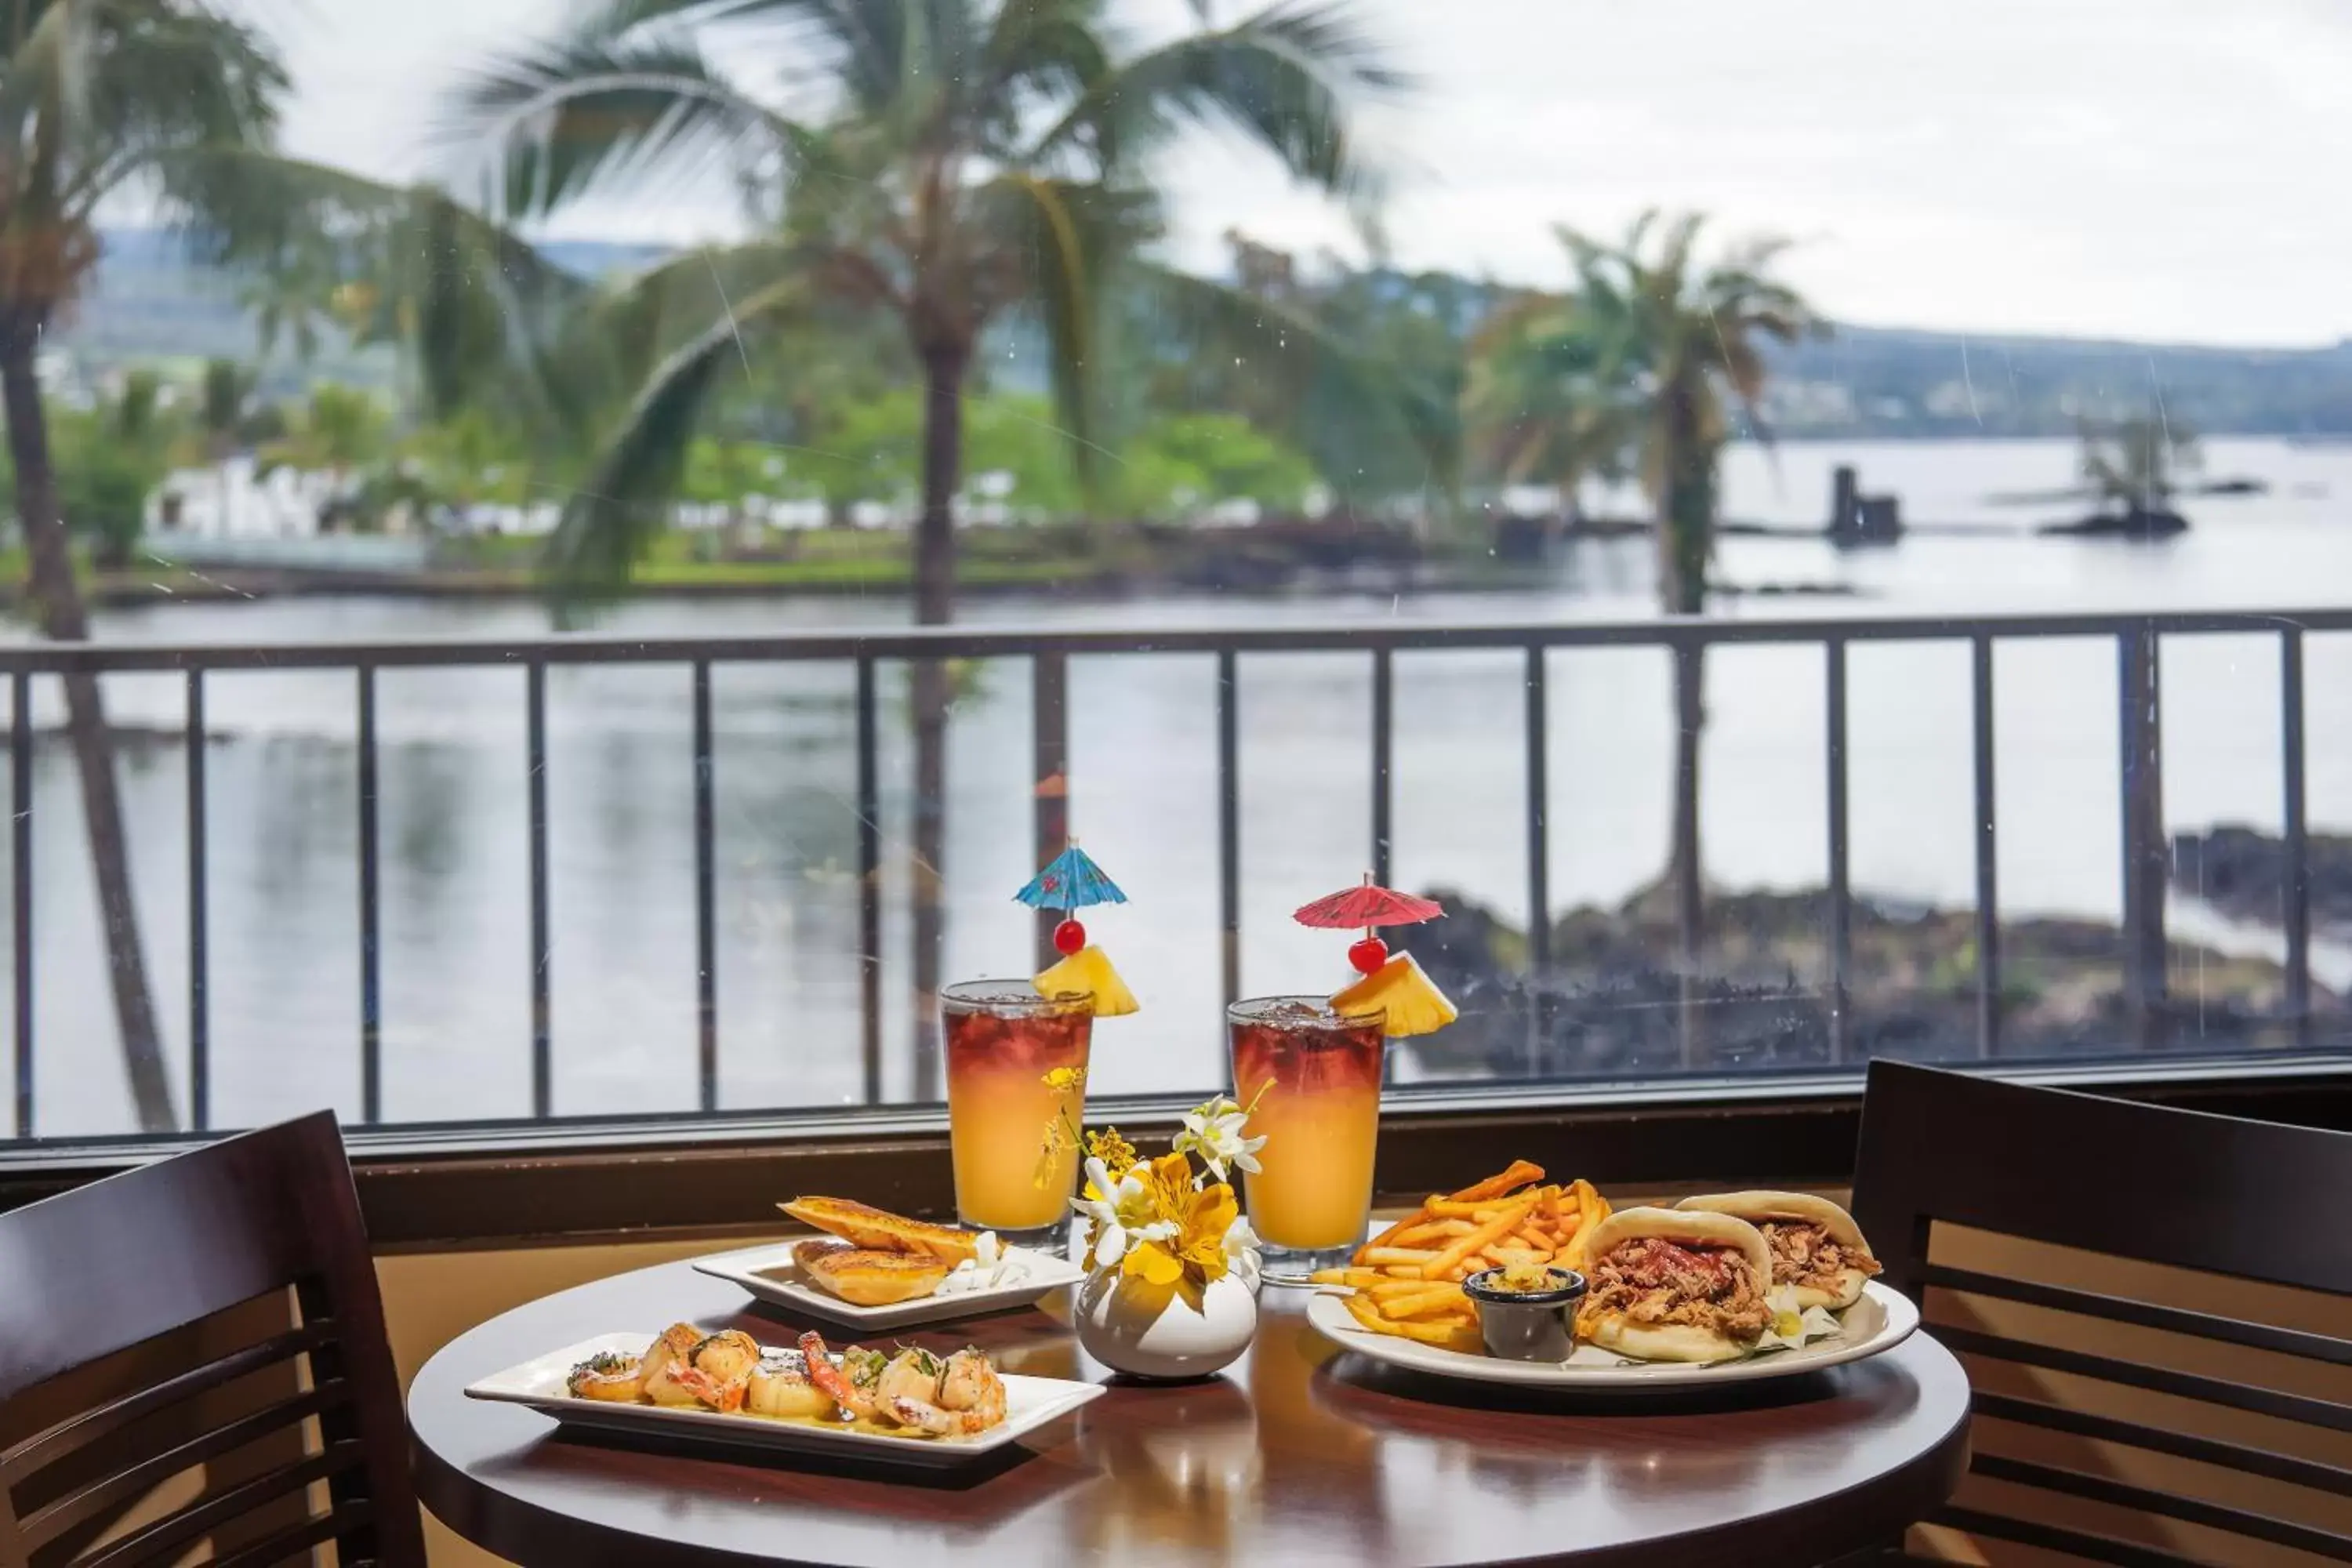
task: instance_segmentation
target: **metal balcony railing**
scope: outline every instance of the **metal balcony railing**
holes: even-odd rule
[[[925,630],[672,638],[553,637],[521,642],[419,641],[257,646],[16,645],[0,649],[0,668],[12,686],[15,1101],[19,1134],[34,1130],[33,682],[41,677],[174,671],[184,676],[191,1103],[196,1131],[211,1126],[207,981],[205,686],[212,672],[351,669],[356,711],[362,1120],[382,1121],[382,1000],[379,956],[376,673],[430,665],[525,669],[533,1111],[549,1116],[551,1098],[546,676],[551,665],[677,665],[691,700],[697,933],[700,1107],[716,1112],[719,1056],[711,710],[712,667],[742,662],[837,663],[854,667],[864,1085],[867,1103],[882,1101],[882,943],[877,668],[884,660],[1028,658],[1033,671],[1034,778],[1068,777],[1067,662],[1071,658],[1181,653],[1213,655],[1217,700],[1219,911],[1224,994],[1238,994],[1240,909],[1237,688],[1244,658],[1260,654],[1357,652],[1370,661],[1370,866],[1383,882],[1391,868],[1393,662],[1401,653],[1518,649],[1525,655],[1525,810],[1530,970],[1549,964],[1546,658],[1549,650],[1624,646],[1662,647],[1686,677],[1708,647],[1726,645],[1817,645],[1825,655],[1831,1060],[1849,1061],[1852,892],[1848,867],[1847,650],[1854,645],[1958,640],[1970,646],[1975,817],[1977,1053],[1990,1058],[2001,1047],[1992,649],[2009,639],[2108,638],[2117,656],[2126,1004],[2146,1042],[2158,1027],[2166,983],[2166,843],[2159,722],[2162,639],[2203,634],[2272,635],[2279,647],[2284,859],[2285,1010],[2297,1045],[2309,1042],[2310,931],[2306,852],[2304,636],[2352,630],[2352,608],[2293,612],[2011,616],[1961,618],[1822,618],[1533,625],[1323,626],[1256,630]],[[1042,864],[1066,844],[1067,795],[1041,791],[1034,805],[1035,860]],[[1041,952],[1052,916],[1040,918]]]

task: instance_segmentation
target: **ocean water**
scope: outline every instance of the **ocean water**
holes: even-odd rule
[[[2210,440],[2207,473],[2265,479],[2269,494],[2194,500],[2192,533],[2160,546],[2030,537],[2026,525],[2074,509],[2004,506],[1986,498],[2066,484],[2074,454],[2066,442],[1792,446],[1729,455],[1727,513],[1798,524],[1822,515],[1834,462],[1857,462],[1866,489],[1898,490],[1911,519],[1972,527],[1845,555],[1813,539],[1728,538],[1719,573],[1734,587],[1803,584],[1850,597],[1727,595],[1719,616],[2315,608],[2341,603],[2352,578],[2352,448]],[[352,677],[331,672],[215,675],[207,681],[213,1100],[216,1125],[248,1124],[327,1104],[359,1114],[358,897]],[[385,1115],[397,1121],[528,1114],[530,1085],[522,675],[513,670],[389,670],[379,676]],[[557,668],[549,678],[554,1104],[562,1114],[688,1110],[697,1102],[690,724],[685,668]],[[856,825],[849,671],[720,666],[715,679],[721,1103],[731,1108],[836,1105],[858,1097]],[[1213,660],[1160,654],[1083,658],[1071,664],[1071,823],[1134,901],[1086,917],[1145,1005],[1098,1030],[1095,1083],[1106,1092],[1207,1089],[1221,1080]],[[1244,992],[1336,983],[1345,940],[1292,926],[1289,909],[1361,875],[1369,839],[1369,660],[1339,654],[1250,657],[1240,673]],[[1998,650],[1996,740],[2002,912],[2116,916],[2120,862],[2114,649],[2092,638]],[[1453,651],[1397,658],[1394,880],[1457,889],[1518,924],[1527,921],[1519,657]],[[1959,641],[1854,649],[1850,663],[1853,877],[1856,889],[1891,899],[1966,907],[1974,892],[1968,647]],[[1553,910],[1622,900],[1664,866],[1673,727],[1663,652],[1555,652],[1548,668]],[[1710,655],[1702,818],[1708,877],[1721,888],[1816,886],[1826,868],[1822,659],[1818,649],[1753,647]],[[83,1135],[129,1125],[69,755],[45,742],[34,784],[37,1131]],[[966,624],[1166,626],[1609,619],[1649,614],[1654,591],[1645,541],[1580,544],[1542,586],[1480,594],[974,600]],[[947,975],[1022,973],[1034,928],[1009,896],[1030,875],[1027,669],[984,665],[952,723]],[[2168,638],[2163,652],[2167,817],[2174,828],[2281,823],[2276,639],[2237,635]],[[353,598],[154,606],[101,616],[102,637],[176,642],[546,635],[546,615],[532,605]],[[187,1036],[184,782],[177,743],[126,747],[122,763],[142,917],[174,1068],[184,1076]],[[906,878],[908,766],[898,672],[885,670],[886,1091],[911,1092]],[[2315,831],[2352,831],[2352,636],[2313,635],[2307,647],[2309,810]],[[648,634],[903,625],[895,599],[635,601],[597,629]],[[116,722],[177,730],[182,689],[175,677],[115,677],[107,689]],[[2235,951],[2275,951],[2277,938],[2176,900],[2176,929]],[[2323,942],[2321,977],[2352,982],[2352,953]]]

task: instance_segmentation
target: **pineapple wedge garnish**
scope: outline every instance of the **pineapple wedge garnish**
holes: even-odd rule
[[[1034,983],[1041,996],[1087,994],[1093,999],[1093,1015],[1097,1017],[1119,1016],[1139,1012],[1139,1005],[1101,949],[1089,944],[1035,975]]]
[[[1429,1034],[1455,1021],[1459,1012],[1407,952],[1391,955],[1380,969],[1333,995],[1329,1002],[1334,1010],[1345,1016],[1381,1015],[1386,1037],[1396,1038]]]

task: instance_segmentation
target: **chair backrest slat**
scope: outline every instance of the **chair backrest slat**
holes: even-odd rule
[[[28,1476],[163,1409],[183,1403],[260,1370],[321,1346],[332,1325],[313,1323],[288,1331],[141,1390],[135,1394],[80,1415],[0,1453],[0,1489],[11,1489]]]
[[[113,1473],[105,1480],[69,1494],[22,1519],[20,1527],[29,1543],[37,1548],[86,1521],[131,1506],[173,1477],[243,1447],[274,1432],[299,1428],[302,1422],[348,1400],[349,1387],[338,1380],[322,1388],[316,1388],[218,1427]]]
[[[1925,1285],[2055,1309],[2135,1326],[2159,1329],[2336,1364],[2352,1365],[2352,1341],[2140,1301],[2132,1299],[2022,1280],[1976,1270],[1930,1264],[1924,1270]]]
[[[1853,1205],[1885,1268],[1884,1281],[1920,1301],[1931,1331],[1967,1360],[1975,1387],[1972,1475],[1958,1500],[1932,1521],[1980,1537],[2128,1568],[2157,1568],[2210,1560],[2216,1536],[2236,1537],[2238,1552],[2287,1551],[2352,1563],[2352,1348],[2341,1300],[2352,1297],[2352,1226],[2333,1218],[2352,1206],[2352,1134],[2219,1117],[1878,1060],[1871,1065]]]
[[[1857,1164],[1856,1204],[1883,1231],[1924,1216],[2063,1247],[2338,1294],[2352,1294],[2352,1225],[2314,1223],[2313,1205],[2352,1193],[2352,1135],[2021,1086],[1884,1060],[1873,1062]]]
[[[2043,1489],[2147,1514],[2157,1514],[2342,1561],[2352,1561],[2352,1537],[2252,1511],[2061,1468],[1996,1455],[1985,1455],[1972,1462],[1972,1472],[1990,1479]]]
[[[1979,1415],[2109,1443],[2141,1448],[2321,1490],[2352,1495],[2352,1469],[2283,1454],[2266,1448],[2183,1433],[2168,1428],[1979,1390],[1972,1394],[1972,1410]]]
[[[1941,1511],[1938,1521],[1977,1535],[2016,1542],[2120,1568],[2210,1568],[2198,1558],[2101,1534],[1983,1510],[1956,1507]]]
[[[2352,1432],[2352,1408],[2331,1401],[2219,1378],[1943,1323],[1935,1330],[1949,1349],[2028,1367],[2056,1372],[2341,1431]]]
[[[422,1531],[410,1478],[404,1417],[357,1196],[335,1119],[324,1112],[103,1181],[0,1216],[0,1568],[129,1568],[175,1562],[204,1547],[215,1563],[278,1563],[331,1542],[339,1563],[423,1568]]]

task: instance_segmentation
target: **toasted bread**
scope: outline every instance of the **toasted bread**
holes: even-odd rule
[[[978,1234],[901,1216],[855,1201],[826,1197],[803,1197],[778,1205],[788,1215],[816,1228],[842,1237],[859,1248],[929,1257],[951,1265],[977,1257]]]
[[[926,1255],[862,1248],[836,1240],[813,1238],[795,1247],[793,1258],[804,1276],[815,1286],[846,1302],[864,1307],[887,1306],[929,1295],[947,1278],[951,1267],[942,1260]]]

